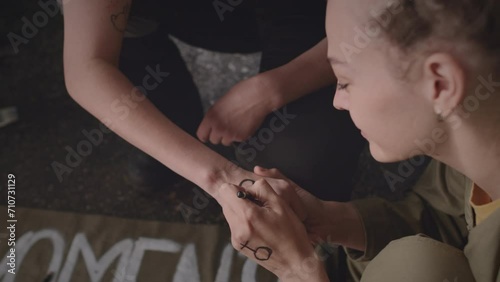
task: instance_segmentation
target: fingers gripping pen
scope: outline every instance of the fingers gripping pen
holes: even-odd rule
[[[251,194],[249,192],[243,191],[238,191],[236,195],[237,195],[237,197],[241,199],[245,199],[249,200],[258,205],[261,206],[263,205],[262,202],[257,199]],[[238,186],[242,187],[242,185],[246,182],[251,182],[252,184],[252,186],[255,182],[254,180],[250,179],[243,179]]]

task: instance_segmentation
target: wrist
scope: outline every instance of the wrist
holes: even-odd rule
[[[319,258],[313,250],[309,255],[304,256],[295,263],[286,268],[286,270],[276,276],[278,276],[281,282],[309,281],[318,282],[330,281],[329,280],[324,267],[324,262],[321,260]]]
[[[251,173],[241,168],[230,161],[226,161],[224,165],[219,168],[211,170],[208,174],[206,178],[209,191],[213,191],[209,193],[217,200],[218,196],[219,189],[223,184],[228,183],[232,184],[237,185],[244,179],[250,177]]]
[[[278,68],[276,69],[270,70],[255,76],[260,89],[259,93],[261,93],[267,101],[266,106],[269,113],[282,107],[289,102],[286,96],[287,90],[287,86],[283,79],[282,71]],[[271,95],[268,94],[271,93]]]
[[[365,241],[365,232],[362,218],[360,217],[359,213],[354,205],[348,202],[347,203],[333,202],[325,202],[327,214],[332,215],[329,219],[328,230],[326,236],[329,243],[337,244],[346,247],[364,251],[366,242]]]

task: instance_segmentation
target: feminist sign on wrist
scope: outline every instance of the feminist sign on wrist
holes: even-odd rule
[[[244,244],[239,243],[242,246],[240,250],[246,248],[250,250],[254,253],[254,256],[257,260],[262,261],[267,261],[271,257],[273,250],[268,247],[264,247],[264,246],[253,249],[249,247],[248,246],[249,241],[248,241]]]

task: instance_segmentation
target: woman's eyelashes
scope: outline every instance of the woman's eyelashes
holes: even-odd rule
[[[341,83],[337,83],[337,90],[339,90],[339,91],[347,89],[349,85],[348,83],[343,84]]]

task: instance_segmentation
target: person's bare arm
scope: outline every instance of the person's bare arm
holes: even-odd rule
[[[171,169],[198,185],[215,197],[217,188],[223,182],[236,183],[249,174],[209,149],[168,120],[143,94],[138,91],[117,67],[130,1],[126,0],[74,0],[64,3],[64,70],[66,86],[71,97],[84,108],[119,135],[132,144],[158,160]]]
[[[280,107],[313,92],[336,82],[336,78],[328,61],[327,56],[327,40],[325,38],[313,47],[287,64],[277,68],[268,72],[268,79],[275,81],[280,94],[276,105]]]
[[[337,244],[352,249],[364,252],[366,248],[366,232],[363,223],[363,221],[356,208],[352,203],[345,203],[330,201],[324,201],[324,212],[325,232],[323,235],[327,242]]]
[[[233,142],[241,142],[250,137],[261,124],[267,115],[287,104],[317,90],[332,84],[336,81],[335,77],[327,58],[327,42],[325,38],[318,44],[285,65],[257,75],[241,82],[236,85],[220,99],[216,103],[206,114],[197,132],[198,138],[203,141],[210,141],[211,143],[229,145]]]

